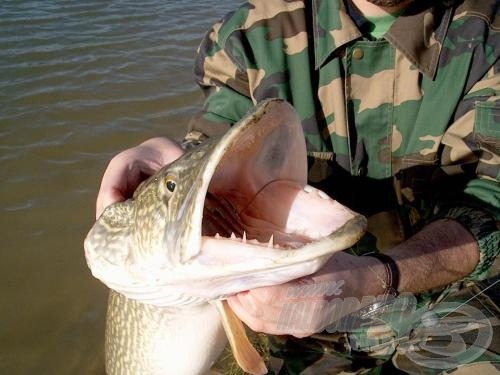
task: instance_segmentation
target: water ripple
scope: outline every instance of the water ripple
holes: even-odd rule
[[[190,118],[200,107],[202,96],[193,79],[192,68],[196,48],[208,27],[241,2],[234,0],[195,0],[187,2],[168,0],[85,0],[32,0],[0,1],[0,177],[0,217],[2,224],[1,271],[5,287],[0,291],[9,302],[0,314],[3,339],[0,343],[1,368],[13,369],[5,373],[100,373],[97,368],[102,365],[102,334],[96,327],[103,329],[104,293],[85,269],[82,241],[94,217],[95,197],[104,168],[113,155],[150,137],[162,135],[177,139],[184,135]],[[82,320],[87,307],[99,305],[102,314],[89,316],[92,322]],[[70,345],[59,345],[69,337],[75,338]],[[78,335],[68,329],[76,324]],[[45,361],[48,352],[58,354]],[[103,297],[102,302],[96,301],[96,294]],[[87,300],[78,305],[86,295]]]

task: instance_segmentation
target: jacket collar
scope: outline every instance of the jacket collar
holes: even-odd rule
[[[452,15],[452,7],[444,5],[439,1],[425,1],[419,0],[407,9],[398,18],[384,37],[403,54],[424,74],[430,78],[434,77],[437,67],[442,44]],[[363,38],[363,31],[364,19],[350,3],[344,4],[344,0],[313,0],[313,18],[315,65],[318,70],[337,49],[354,40]]]

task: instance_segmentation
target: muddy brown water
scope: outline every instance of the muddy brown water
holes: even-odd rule
[[[82,242],[94,219],[95,198],[102,173],[108,161],[115,153],[153,136],[182,137],[190,117],[199,109],[202,98],[192,76],[193,60],[197,46],[209,26],[238,5],[241,1],[140,1],[4,1],[0,2],[0,250],[0,374],[103,374],[103,336],[107,289],[92,277],[85,263]]]

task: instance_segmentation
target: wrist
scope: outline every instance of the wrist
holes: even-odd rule
[[[323,268],[312,276],[313,283],[343,282],[341,290],[341,294],[333,296],[337,298],[355,297],[361,301],[372,301],[372,297],[377,298],[386,294],[386,272],[384,263],[376,257],[351,255],[345,252],[339,252],[332,257]]]
[[[384,294],[385,290],[384,285],[381,281],[385,272],[383,263],[379,260],[373,257],[351,255],[343,252],[341,253],[342,259],[338,256],[333,257],[334,263],[330,266],[333,271],[343,270],[338,277],[346,281],[341,298],[347,296],[354,296],[361,300],[366,297],[377,297]]]
[[[366,254],[366,256],[377,259],[379,261],[380,261],[383,267],[383,273],[376,272],[376,276],[379,281],[382,285],[384,289],[384,295],[396,297],[399,295],[400,271],[398,266],[395,260],[391,257],[383,253],[377,252],[373,252],[375,253]],[[375,273],[375,269],[373,272]]]
[[[436,288],[440,288],[465,277],[472,271],[477,263],[478,255],[477,245],[472,235],[460,224],[451,220],[440,220],[429,224],[411,238],[386,252],[395,260],[400,270],[400,277],[399,292],[418,293]]]

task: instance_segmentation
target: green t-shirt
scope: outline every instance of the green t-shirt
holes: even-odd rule
[[[402,10],[383,16],[365,16],[368,25],[368,31],[370,35],[376,39],[383,37],[402,12]]]

